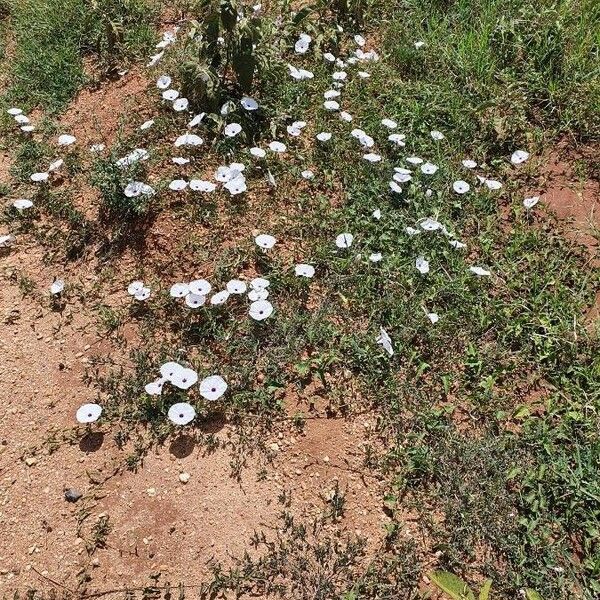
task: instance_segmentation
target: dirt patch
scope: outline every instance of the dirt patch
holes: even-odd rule
[[[102,143],[108,146],[113,144],[121,132],[125,131],[127,124],[132,122],[131,115],[135,115],[140,124],[146,121],[143,101],[148,84],[148,80],[140,71],[133,69],[118,79],[95,89],[84,89],[80,91],[60,121],[61,132],[75,134],[80,144],[88,145]]]
[[[598,240],[594,235],[594,230],[598,231],[600,224],[600,183],[586,174],[577,172],[577,164],[586,160],[587,156],[593,149],[575,152],[560,148],[549,156],[542,170],[542,178],[545,191],[541,196],[541,201],[564,222],[567,236],[574,241],[586,246],[596,264],[598,257]]]

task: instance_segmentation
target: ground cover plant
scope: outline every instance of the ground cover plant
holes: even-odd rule
[[[592,215],[575,237],[555,214],[546,165],[560,151],[575,165],[571,185],[588,208],[597,203],[600,96],[600,8],[595,1],[391,0],[250,4],[233,0],[168,3],[29,0],[0,6],[3,157],[1,258],[5,285],[38,319],[58,319],[52,337],[79,319],[82,331],[94,330],[97,349],[84,364],[73,399],[51,409],[69,416],[19,453],[28,468],[42,454],[49,462],[73,444],[85,455],[103,453],[103,438],[113,438],[116,458],[108,476],[88,475],[91,484],[75,519],[85,561],[75,573],[46,573],[20,583],[35,596],[42,583],[72,596],[167,597],[177,588],[181,597],[431,598],[436,586],[455,598],[594,598],[600,594],[600,461],[597,219]],[[109,509],[89,519],[112,479],[125,476],[133,487],[161,452],[211,461],[220,450],[228,452],[231,478],[240,482],[258,459],[257,481],[271,481],[284,434],[302,439],[315,419],[356,425],[367,415],[374,423],[365,439],[354,439],[352,473],[374,491],[382,519],[367,542],[364,523],[348,520],[346,494],[339,482],[320,497],[319,515],[295,507],[305,488],[271,498],[278,509],[275,523],[256,522],[239,555],[213,553],[203,574],[166,582],[158,567],[144,571],[142,587],[103,573],[98,557],[116,544]],[[69,123],[68,103],[91,85],[101,90],[141,76],[148,82],[127,109],[114,100],[120,121],[110,132]],[[4,324],[7,334],[29,317],[7,304]],[[197,497],[191,512],[201,514]]]

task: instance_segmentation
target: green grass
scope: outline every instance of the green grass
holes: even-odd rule
[[[155,40],[153,21],[156,16],[157,3],[153,1],[135,0],[100,2],[98,8],[94,8],[94,4],[83,0],[23,0],[12,4],[10,19],[16,47],[15,55],[11,62],[12,85],[8,92],[7,100],[31,108],[37,106],[53,111],[61,111],[77,91],[90,77],[86,71],[85,58],[95,59],[101,70],[121,64],[132,58],[141,58],[148,54]]]

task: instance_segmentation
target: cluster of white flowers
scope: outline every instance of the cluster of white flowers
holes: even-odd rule
[[[444,184],[440,172],[444,172],[433,158],[410,155],[397,158],[409,142],[393,115],[382,117],[370,133],[357,126],[344,126],[363,159],[387,174],[382,184],[393,198],[405,196],[405,187],[423,191],[426,199],[442,192],[462,196],[476,193],[477,186],[490,191],[500,190],[504,184],[486,173],[487,167],[469,158],[462,160],[463,178]],[[206,278],[171,284],[169,294],[192,310],[207,306],[222,306],[231,298],[247,296],[249,317],[257,322],[267,319],[275,312],[269,300],[269,280],[260,276],[250,280],[232,279],[216,292]],[[369,79],[370,73],[359,67],[379,60],[379,55],[361,34],[352,36],[355,45],[344,58],[326,51],[321,56],[330,73],[330,79],[322,99],[323,119],[336,131],[334,120],[352,124],[355,117],[344,109],[344,90],[350,82]],[[162,73],[155,79],[160,101],[175,113],[174,119],[186,118],[173,143],[178,152],[190,154],[171,157],[172,163],[182,168],[192,162],[205,140],[196,131],[204,131],[206,113],[192,114],[189,100],[182,96],[170,75]],[[219,166],[208,179],[190,178],[179,174],[167,184],[170,191],[180,193],[190,191],[211,194],[223,188],[233,197],[247,192],[246,166],[240,161]],[[244,96],[236,102],[229,100],[220,107],[220,116],[210,114],[208,119],[219,123],[218,136],[230,149],[243,145],[251,135],[235,118],[236,110],[242,124],[260,110],[259,101],[249,96]],[[174,362],[168,362],[160,367],[160,377],[144,386],[149,395],[160,395],[166,383],[185,391],[198,383],[198,372]],[[247,169],[262,170],[271,185],[276,186],[275,178],[265,166],[274,160],[284,160],[288,147],[283,141],[272,139],[246,149],[255,161]],[[432,216],[425,216],[404,229],[407,236],[444,235],[453,249],[460,250],[467,247],[448,227]],[[227,391],[227,383],[218,375],[212,375],[199,381],[199,393],[205,400],[216,401]],[[184,426],[195,418],[195,408],[186,402],[174,404],[168,411],[169,420]],[[123,193],[128,198],[156,195],[156,189],[147,183],[127,178]],[[144,148],[136,148],[116,161],[116,166],[125,171],[137,163],[150,159],[150,152]],[[149,58],[148,67],[155,67],[162,59],[166,49],[176,41],[178,28],[164,33],[156,48],[158,52]],[[340,253],[350,257],[361,235],[345,231],[336,236],[334,243]],[[315,52],[310,34],[301,33],[294,43],[293,50],[298,61],[307,61],[307,55]],[[290,119],[284,129],[292,147],[309,127],[305,119]],[[152,289],[139,279],[128,284],[127,293],[139,303],[151,299]],[[56,159],[46,170],[30,174],[31,182],[45,185],[64,164],[63,159]],[[103,408],[96,404],[84,404],[77,412],[77,421],[90,424],[100,417]],[[420,277],[426,278],[437,266],[425,253],[414,256],[414,266]],[[271,251],[279,241],[272,235],[263,232],[254,238],[256,246],[264,253]],[[7,110],[24,133],[34,131],[29,118],[17,107]],[[290,77],[299,82],[315,79],[313,71],[288,64]],[[391,356],[395,353],[391,336],[382,326],[375,341]],[[434,129],[429,132],[438,160],[447,141],[443,131]],[[316,273],[314,265],[302,262],[295,265],[294,272],[297,277],[311,279]],[[321,147],[327,148],[336,143],[333,133],[327,130],[319,131],[314,136]],[[77,144],[76,136],[62,132],[55,142],[60,149]],[[525,150],[515,150],[510,158],[511,165],[519,166],[531,157]],[[25,211],[34,205],[31,199],[19,198],[12,201],[12,206],[19,211]],[[491,271],[482,266],[472,265],[467,268],[477,277],[490,277]],[[55,279],[50,288],[51,295],[61,295],[65,286],[64,279]],[[16,241],[12,235],[3,233],[0,237],[0,248],[8,248]],[[368,254],[368,262],[375,264],[385,261],[385,255],[376,251]],[[319,175],[304,165],[300,176],[309,182]],[[523,199],[524,206],[528,212],[539,202],[539,195]],[[422,306],[426,318],[434,326],[440,319],[439,315]],[[144,133],[156,124],[152,117],[138,126]],[[371,214],[376,221],[382,220],[385,211],[376,207]],[[104,152],[105,144],[97,143],[89,147],[92,153]],[[426,45],[421,41],[414,41],[417,50]]]

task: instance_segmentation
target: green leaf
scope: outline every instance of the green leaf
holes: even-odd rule
[[[487,579],[484,583],[480,591],[479,596],[479,600],[489,600],[489,593],[492,585],[492,581],[491,579]]]
[[[444,571],[434,571],[429,574],[430,579],[443,591],[455,600],[475,600],[474,594],[472,591],[464,581],[452,573]]]
[[[525,588],[525,593],[527,600],[543,600],[542,596],[536,591],[530,588]]]
[[[253,39],[251,35],[246,34],[241,36],[238,47],[233,57],[233,67],[236,73],[238,83],[243,91],[248,92],[251,90],[256,64],[255,58],[253,54]]]

